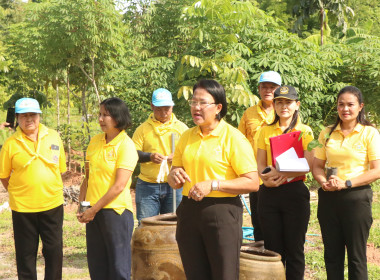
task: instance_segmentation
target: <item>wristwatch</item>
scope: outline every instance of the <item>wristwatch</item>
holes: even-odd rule
[[[218,180],[213,180],[211,184],[211,190],[214,191],[218,191],[219,189],[219,185],[220,181]]]
[[[352,182],[350,180],[346,180],[345,183],[347,189],[351,189],[352,187]]]

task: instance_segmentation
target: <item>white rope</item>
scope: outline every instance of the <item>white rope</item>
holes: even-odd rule
[[[160,169],[159,173],[156,180],[158,183],[166,181],[165,180],[165,176],[169,174],[169,168],[167,162],[167,158],[169,157],[165,157],[165,159],[161,162]]]

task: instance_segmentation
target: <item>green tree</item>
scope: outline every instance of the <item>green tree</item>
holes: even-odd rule
[[[181,17],[182,21],[179,27],[183,35],[183,41],[188,43],[176,71],[176,79],[179,86],[178,96],[187,99],[192,92],[192,87],[196,81],[202,78],[214,78],[224,85],[228,98],[232,105],[228,118],[236,122],[239,117],[235,107],[243,105],[247,106],[255,104],[258,99],[252,92],[248,84],[249,78],[248,71],[253,71],[248,62],[252,52],[245,42],[254,30],[259,30],[267,24],[273,24],[274,20],[248,1],[231,1],[221,0],[215,1],[203,0],[185,8]]]
[[[361,90],[364,96],[367,110],[367,113],[369,110],[369,117],[371,121],[379,124],[380,110],[380,37],[367,35],[366,36],[358,30],[349,30],[347,36],[341,41],[342,49],[342,57],[344,63],[340,69],[340,73],[338,77],[342,82],[356,86]]]
[[[300,0],[299,4],[294,6],[293,12],[297,19],[294,27],[296,31],[300,32],[305,21],[314,15],[318,14],[319,18],[320,26],[320,31],[321,45],[323,45],[324,30],[327,24],[327,10],[336,16],[337,26],[342,28],[343,34],[347,28],[347,16],[349,15],[354,16],[354,12],[347,4],[347,0]]]
[[[348,5],[355,8],[355,15],[350,23],[350,27],[355,27],[363,29],[369,34],[380,36],[380,17],[378,16],[380,13],[380,6],[379,1],[365,0],[348,0]]]

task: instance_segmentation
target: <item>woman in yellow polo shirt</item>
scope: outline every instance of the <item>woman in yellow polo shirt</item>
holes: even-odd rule
[[[261,128],[259,132],[257,144],[258,149],[257,154],[257,160],[259,175],[263,182],[263,187],[260,187],[259,193],[258,210],[260,222],[263,231],[265,248],[280,253],[285,266],[286,272],[286,279],[291,280],[303,279],[305,267],[304,248],[305,239],[310,213],[310,196],[309,191],[301,177],[308,172],[279,172],[272,166],[270,173],[262,174],[265,167],[272,165],[271,150],[269,138],[290,132],[297,131],[302,131],[302,144],[305,157],[310,167],[312,166],[313,152],[308,151],[307,147],[313,138],[312,131],[310,127],[301,123],[299,117],[299,111],[300,103],[298,94],[293,86],[285,85],[276,89],[274,93],[274,98],[275,120],[271,125]],[[288,178],[297,178],[289,181]]]
[[[40,238],[42,242],[42,251],[45,261],[45,279],[62,279],[62,265],[63,253],[62,249],[63,201],[63,185],[61,176],[66,170],[66,159],[62,142],[57,132],[48,128],[40,123],[41,110],[37,100],[30,98],[18,99],[15,105],[16,120],[19,125],[15,133],[6,140],[0,154],[0,177],[3,185],[9,194],[9,203],[12,210],[12,216],[18,277],[20,279],[37,279],[36,262]]]
[[[134,226],[132,202],[130,192],[131,176],[139,158],[134,144],[125,131],[131,124],[131,118],[126,104],[120,98],[110,98],[105,100],[100,104],[99,123],[103,133],[97,135],[92,138],[87,149],[87,159],[89,163],[89,172],[81,187],[79,201],[89,201],[92,207],[82,213],[77,213],[78,221],[86,224],[87,258],[91,279],[130,279],[131,271],[131,252],[130,243]]]
[[[213,80],[201,80],[193,88],[193,95],[189,102],[193,119],[196,126],[184,132],[181,137],[175,150],[172,169],[168,177],[168,181],[172,188],[178,189],[183,186],[183,198],[177,210],[178,219],[176,237],[187,280],[215,279],[222,280],[239,279],[239,264],[240,248],[242,240],[242,205],[238,194],[256,191],[259,185],[256,164],[252,148],[248,140],[235,128],[225,122],[222,118],[226,115],[227,109],[225,90],[219,83]]]
[[[316,149],[313,167],[313,176],[322,187],[317,191],[319,196],[318,207],[318,216],[324,244],[324,256],[328,280],[344,280],[345,249],[347,249],[348,269],[348,279],[353,280],[363,280],[368,279],[366,252],[366,247],[372,220],[371,206],[373,193],[370,184],[380,178],[380,138],[378,130],[371,125],[365,118],[363,98],[361,91],[353,86],[347,86],[340,90],[337,99],[337,107],[338,115],[336,123],[320,132],[319,141],[322,146]],[[326,178],[325,165],[337,168],[337,174]]]

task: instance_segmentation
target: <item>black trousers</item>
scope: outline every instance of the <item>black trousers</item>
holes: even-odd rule
[[[318,192],[319,196],[318,207],[318,217],[321,229],[324,246],[324,255],[327,275],[327,279],[336,280],[344,280],[344,272],[345,250],[347,247],[348,269],[349,280],[364,280],[368,279],[366,251],[366,247],[370,229],[372,224],[372,212],[371,210],[373,193],[370,185],[360,187],[356,187],[349,190],[344,190],[333,192],[325,192],[320,188]]]
[[[259,192],[253,192],[249,193],[250,208],[251,212],[251,219],[252,225],[254,229],[254,238],[256,242],[259,241],[264,240],[263,234],[261,229],[258,211],[258,200]],[[262,186],[261,184],[260,187]]]
[[[31,213],[27,213],[12,211],[12,215],[16,256],[17,269],[18,275],[18,279],[33,280],[37,280],[36,264],[38,247],[40,237],[42,242],[42,251],[45,261],[45,280],[55,280],[62,279],[62,272],[63,248],[62,237],[63,215],[63,205],[62,205],[47,211]]]
[[[94,220],[87,224],[86,225],[87,257],[91,280],[129,280],[131,276],[131,239],[134,226],[133,215],[129,210],[126,210],[120,215],[112,209],[101,209],[95,216]]]
[[[239,269],[240,249],[242,241],[242,204],[239,197],[227,198],[205,198],[199,202],[189,199],[185,195],[177,209],[177,224],[176,237],[180,253],[186,276],[188,280],[239,280]]]
[[[302,181],[297,181],[291,183],[285,184],[278,187],[266,187],[264,184],[259,191],[259,200],[258,205],[260,222],[264,236],[264,245],[266,249],[274,251],[280,254],[286,270],[286,279],[291,280],[303,279],[305,267],[304,246],[306,233],[310,215],[310,194],[308,189]]]

